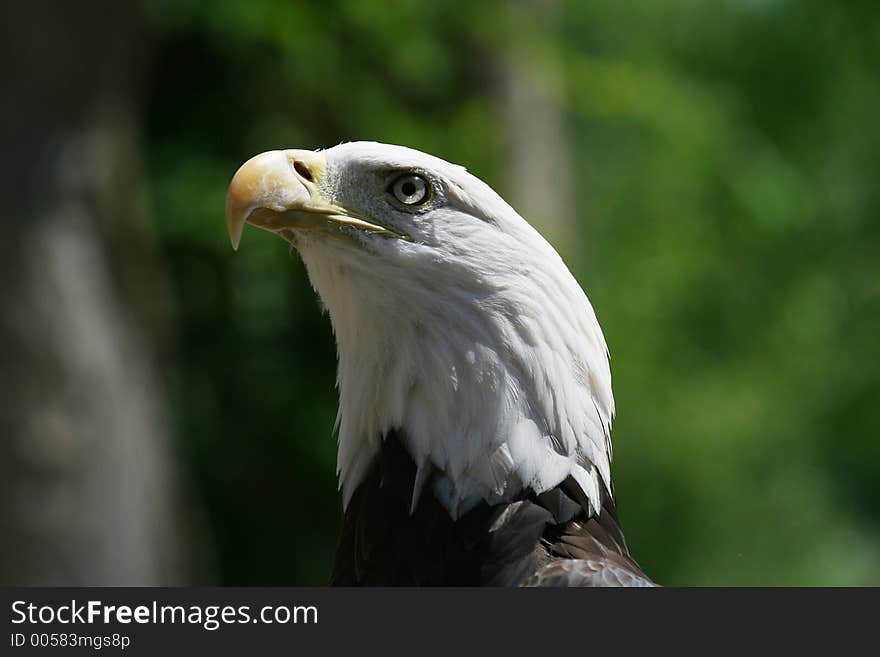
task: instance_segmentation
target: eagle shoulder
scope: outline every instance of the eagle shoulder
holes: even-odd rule
[[[453,519],[427,486],[414,510],[411,506],[416,467],[405,448],[403,437],[393,431],[382,440],[382,447],[363,483],[356,489],[344,513],[330,581],[331,585],[558,586],[652,586],[630,554],[620,528],[611,494],[605,490],[599,515],[568,495],[574,490],[565,482],[549,494],[535,495],[526,491],[518,499],[493,505],[482,502],[457,519]]]

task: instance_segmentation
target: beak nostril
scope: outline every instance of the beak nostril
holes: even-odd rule
[[[313,177],[311,172],[304,162],[296,160],[293,165],[295,170],[301,177],[310,182],[313,182]]]

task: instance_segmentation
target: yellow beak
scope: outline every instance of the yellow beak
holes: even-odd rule
[[[285,237],[294,229],[306,230],[337,227],[345,225],[384,235],[407,238],[397,231],[353,217],[347,210],[328,201],[318,188],[328,166],[322,153],[305,150],[290,149],[264,152],[245,162],[235,174],[228,188],[226,200],[226,223],[233,249],[238,249],[244,227],[248,223]]]

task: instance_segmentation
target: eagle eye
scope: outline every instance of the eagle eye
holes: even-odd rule
[[[429,186],[426,180],[421,176],[414,174],[406,174],[399,177],[393,181],[389,188],[389,192],[402,204],[412,206],[420,205],[426,202],[429,197]]]

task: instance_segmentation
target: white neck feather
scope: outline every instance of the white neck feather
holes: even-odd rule
[[[433,467],[441,472],[433,491],[454,518],[481,499],[492,502],[511,498],[527,487],[540,494],[572,476],[598,511],[602,481],[610,491],[610,427],[614,406],[605,340],[587,297],[554,250],[519,216],[504,236],[481,246],[480,239],[461,240],[486,253],[447,254],[437,267],[412,267],[402,276],[400,251],[387,259],[355,250],[340,240],[314,239],[297,245],[313,283],[330,315],[338,345],[339,431],[338,472],[345,505],[366,475],[385,433],[397,428],[407,440],[406,447],[423,475]],[[486,277],[474,271],[475,258],[486,259]],[[413,262],[425,257],[411,244]],[[415,499],[424,482],[417,476]]]

